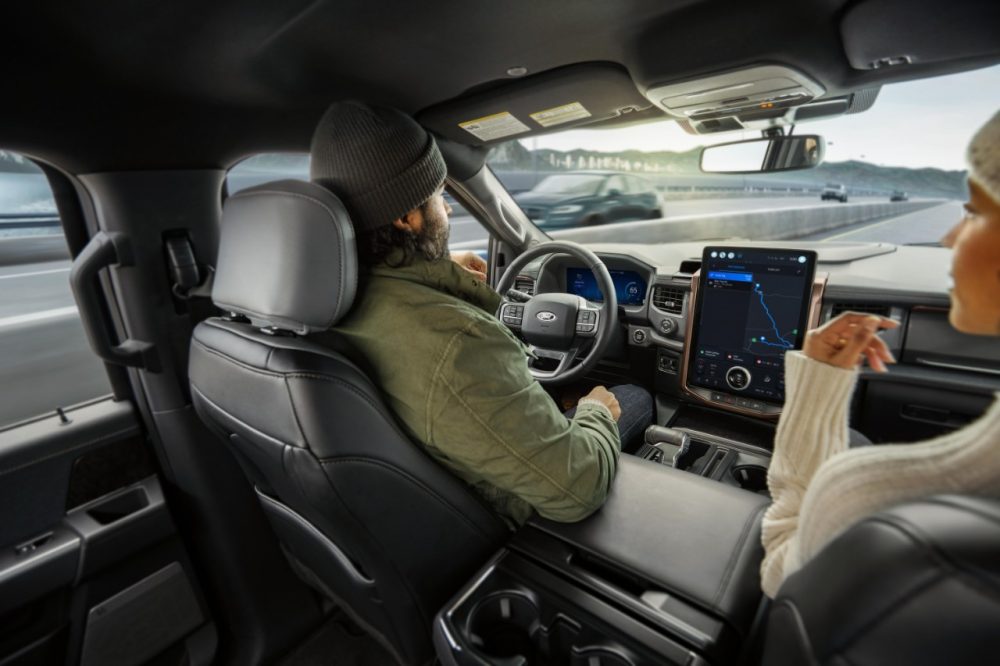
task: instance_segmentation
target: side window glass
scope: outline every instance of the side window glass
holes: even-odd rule
[[[86,339],[69,284],[70,258],[55,204],[47,179],[38,167],[28,159],[16,153],[0,150],[0,379],[4,387],[0,408],[0,429],[14,423],[111,394],[111,388],[105,366],[92,352]]]
[[[227,175],[227,191],[231,195],[241,190],[271,181],[286,179],[309,180],[309,155],[300,153],[268,153],[253,156],[242,161],[231,168]],[[449,244],[453,251],[471,250],[485,254],[488,248],[489,234],[485,227],[454,199],[447,191],[444,199],[451,206]]]
[[[603,189],[603,194],[609,194],[612,190],[616,190],[621,193],[625,193],[626,189],[623,177],[615,175],[609,178],[606,182]]]

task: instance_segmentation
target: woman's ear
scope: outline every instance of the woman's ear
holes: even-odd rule
[[[393,226],[400,230],[406,231],[412,234],[417,234],[421,232],[423,227],[423,217],[419,208],[406,212],[402,217],[398,218],[392,222]]]

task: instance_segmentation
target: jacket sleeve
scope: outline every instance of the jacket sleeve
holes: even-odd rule
[[[763,517],[762,538],[765,554],[761,569],[762,589],[772,599],[785,577],[798,567],[799,523],[804,496],[811,481],[825,461],[848,448],[848,410],[858,371],[842,369],[810,359],[800,352],[787,352],[785,359],[787,399],[776,433],[773,455],[768,473],[768,485],[773,501]]]
[[[530,374],[522,346],[498,322],[476,319],[450,338],[433,371],[428,392],[425,441],[475,482],[483,480],[526,501],[543,517],[568,523],[584,518],[602,505],[615,478],[620,447],[617,425],[603,406],[581,404],[573,420],[567,419],[544,389]]]

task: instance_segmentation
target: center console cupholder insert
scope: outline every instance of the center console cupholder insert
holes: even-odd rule
[[[742,489],[757,493],[768,494],[767,477],[767,468],[757,465],[747,464],[749,465],[735,465],[731,468],[730,473],[732,477]]]
[[[694,473],[700,473],[705,464],[704,460],[713,449],[712,445],[696,439],[692,439],[686,452],[680,455],[676,460],[676,468],[680,470],[688,470]]]
[[[524,593],[512,591],[501,591],[481,599],[469,614],[466,634],[482,655],[491,659],[491,663],[516,665],[537,663],[537,642],[536,637],[540,624],[540,614],[537,605]]]
[[[589,646],[580,649],[574,648],[571,661],[570,662],[571,666],[633,666],[633,662],[625,656],[618,653],[607,648],[598,646],[594,647]]]

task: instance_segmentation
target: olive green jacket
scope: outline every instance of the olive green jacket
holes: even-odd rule
[[[528,371],[526,348],[494,315],[501,301],[495,291],[450,260],[430,262],[421,259],[406,267],[377,266],[364,276],[354,308],[335,329],[361,356],[390,406],[414,440],[423,444],[429,453],[476,489],[500,514],[520,525],[535,511],[546,518],[566,522],[580,520],[601,506],[616,474],[620,445],[617,425],[602,406],[582,404],[570,421]]]

